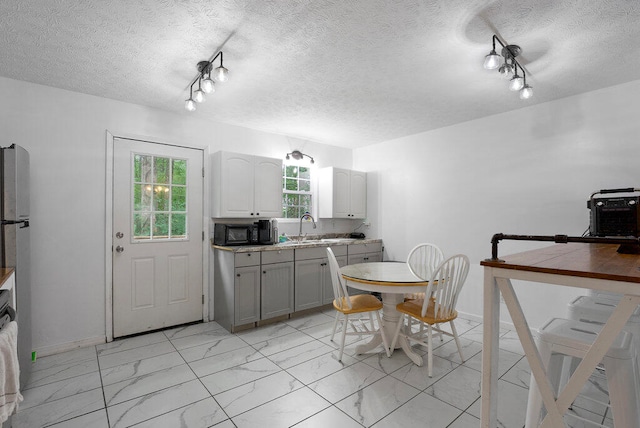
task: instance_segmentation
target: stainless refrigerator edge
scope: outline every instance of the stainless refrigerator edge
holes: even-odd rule
[[[23,148],[14,144],[6,148],[0,148],[0,189],[1,193],[0,204],[1,226],[0,233],[0,262],[2,267],[11,267],[15,268],[16,290],[16,319],[18,326],[18,354],[20,370],[20,384],[22,388],[26,385],[31,371],[31,354],[32,350],[31,329],[30,234],[29,220],[30,210],[30,190],[29,153]]]

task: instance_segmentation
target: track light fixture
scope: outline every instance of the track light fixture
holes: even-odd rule
[[[314,158],[297,150],[295,150],[290,153],[287,153],[285,160],[290,160],[291,157],[296,160],[302,160],[305,156],[309,158],[311,164],[314,164]]]
[[[533,97],[533,91],[531,86],[526,83],[526,72],[516,59],[523,49],[516,45],[506,45],[494,34],[492,39],[493,47],[489,54],[485,56],[484,64],[484,68],[489,70],[494,69],[498,69],[499,74],[509,79],[508,88],[512,91],[519,91],[520,99],[527,99]],[[502,47],[501,54],[496,53],[496,40]],[[518,69],[522,72],[522,77],[518,73]]]
[[[189,111],[196,111],[196,103],[203,103],[206,99],[205,94],[209,94],[215,92],[215,82],[224,82],[228,80],[228,71],[223,65],[223,52],[219,51],[210,61],[200,61],[197,65],[198,75],[192,82],[190,86],[190,92],[189,97],[185,102],[185,109]],[[220,60],[220,65],[214,69],[213,64],[219,56]],[[193,88],[197,82],[198,87],[194,92]]]

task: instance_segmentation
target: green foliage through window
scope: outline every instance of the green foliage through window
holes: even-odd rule
[[[139,154],[135,154],[133,161],[133,220],[134,239],[140,240],[177,239],[184,239],[188,237],[187,222],[187,188],[186,184],[187,170],[187,161],[183,159],[176,159]]]
[[[282,218],[300,218],[306,212],[312,212],[311,172],[309,167],[294,165],[283,165],[283,201]]]

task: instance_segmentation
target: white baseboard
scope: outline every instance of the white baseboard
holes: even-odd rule
[[[84,347],[93,346],[101,344],[106,343],[106,338],[101,336],[101,337],[88,338],[77,341],[64,343],[40,348],[34,349],[38,358],[61,353]]]
[[[462,312],[457,313],[461,319],[462,318],[473,321],[481,323],[483,323],[483,317],[475,314],[471,314]],[[500,328],[515,331],[515,327],[513,323],[509,322],[500,321]]]

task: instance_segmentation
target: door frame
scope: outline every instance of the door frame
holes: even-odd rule
[[[174,146],[192,149],[202,150],[204,171],[203,184],[203,200],[202,224],[205,238],[202,242],[202,293],[204,297],[204,303],[202,307],[202,318],[204,322],[209,322],[209,238],[210,234],[209,230],[210,222],[207,215],[210,211],[209,207],[210,199],[210,184],[208,178],[210,174],[209,147],[205,147],[186,143],[174,143],[160,140],[153,138],[121,132],[111,132],[106,129],[105,155],[106,153],[105,212],[105,333],[107,343],[113,341],[113,261],[112,256],[113,238],[113,161],[115,138],[127,139],[140,141],[153,144]]]

